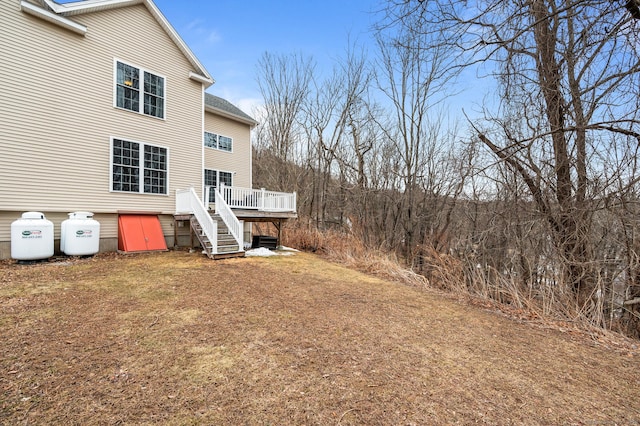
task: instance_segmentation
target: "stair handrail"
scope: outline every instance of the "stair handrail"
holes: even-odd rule
[[[180,189],[176,191],[176,213],[186,213],[193,214],[198,221],[204,233],[211,243],[212,245],[212,254],[217,254],[217,225],[196,193],[193,187],[186,189]]]
[[[243,242],[243,232],[242,225],[225,200],[221,192],[224,191],[224,185],[220,185],[222,188],[215,188],[215,206],[216,212],[221,218],[235,239],[239,247],[239,251],[243,251],[244,247]]]
[[[231,208],[246,209],[251,209],[261,211],[286,212],[296,212],[296,192],[289,193],[269,191],[264,188],[258,189],[245,188],[233,186],[221,185],[221,193],[227,203]]]

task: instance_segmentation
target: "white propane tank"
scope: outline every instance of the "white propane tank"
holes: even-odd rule
[[[46,259],[52,257],[54,253],[54,230],[53,223],[45,218],[44,214],[40,212],[27,212],[22,214],[21,218],[14,221],[11,225],[11,257],[17,260],[37,260]]]
[[[61,227],[60,250],[67,255],[76,256],[92,255],[98,253],[99,249],[100,231],[100,226],[99,222],[93,219],[93,213],[89,212],[75,212],[67,214],[70,218],[62,222]]]

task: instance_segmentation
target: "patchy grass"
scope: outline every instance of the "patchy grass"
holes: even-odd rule
[[[457,424],[639,424],[640,418],[639,354],[627,340],[615,341],[615,350],[591,339],[587,334],[541,327],[460,302],[427,290],[378,279],[304,253],[285,257],[233,259],[215,262],[185,251],[130,256],[108,255],[88,259],[23,266],[8,262],[0,264],[0,424],[316,424],[320,425]]]

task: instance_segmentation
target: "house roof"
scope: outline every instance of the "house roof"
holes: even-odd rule
[[[152,0],[83,0],[60,4],[53,0],[37,0],[44,10],[37,11],[23,0],[21,3],[24,11],[35,14],[42,18],[59,24],[80,34],[84,34],[87,29],[81,25],[74,22],[69,17],[141,4],[145,6],[194,68],[195,72],[191,72],[189,77],[209,87],[215,82],[209,73],[157,7]],[[75,29],[74,25],[80,27]]]
[[[259,123],[250,116],[228,101],[217,96],[205,92],[205,110],[211,112],[248,124],[253,127]]]

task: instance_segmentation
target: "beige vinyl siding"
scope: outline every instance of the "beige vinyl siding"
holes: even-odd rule
[[[117,214],[95,214],[93,218],[100,223],[100,234],[101,238],[117,238]],[[9,241],[11,224],[22,216],[23,211],[0,211],[0,241]],[[60,239],[61,223],[69,217],[67,213],[59,212],[44,213],[46,219],[52,222],[54,226],[54,239]]]
[[[92,218],[100,223],[100,239],[118,239],[118,214],[95,214]],[[0,242],[10,242],[11,230],[11,224],[16,220],[20,218],[23,212],[13,211],[0,211]],[[54,239],[59,241],[62,222],[68,219],[68,214],[60,212],[45,213],[45,218],[53,223],[54,231]],[[174,224],[172,215],[159,215],[161,226],[165,237],[173,237],[173,228]],[[4,258],[0,255],[0,259]]]
[[[248,188],[252,188],[251,173],[251,146],[250,137],[251,133],[250,126],[216,114],[205,112],[205,131],[233,138],[232,152],[228,152],[206,147],[204,156],[205,168],[236,173],[233,177],[233,185]]]
[[[71,17],[88,28],[85,38],[21,12],[18,0],[0,1],[0,46],[2,53],[2,76],[0,90],[0,210],[18,212],[36,210],[47,214],[55,212],[91,211],[95,213],[115,213],[119,211],[142,211],[174,213],[176,189],[202,186],[202,85],[189,79],[190,64],[143,5]],[[110,143],[112,136],[167,148],[169,154],[168,195],[139,194],[110,192]],[[165,120],[114,108],[114,58],[166,77]],[[118,227],[109,220],[104,235],[111,235]],[[6,234],[3,223],[0,235]]]

